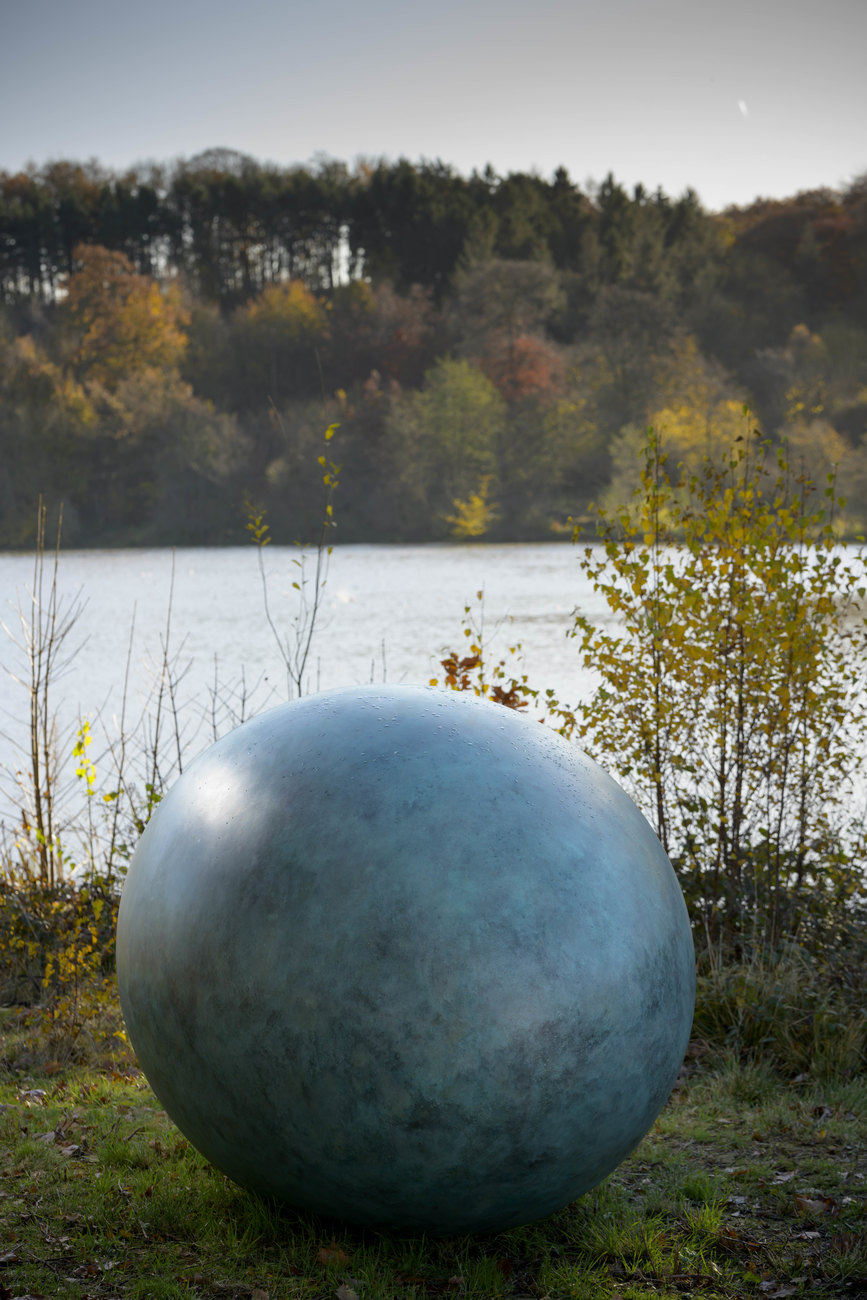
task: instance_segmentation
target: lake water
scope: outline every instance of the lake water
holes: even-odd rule
[[[306,675],[305,691],[376,681],[423,683],[442,673],[438,663],[444,652],[468,645],[461,628],[465,605],[477,606],[476,593],[483,590],[485,637],[496,660],[518,641],[523,646],[523,667],[532,685],[555,690],[561,700],[573,704],[593,686],[568,635],[576,604],[597,618],[605,617],[604,602],[591,591],[579,568],[579,549],[567,543],[495,545],[347,546],[334,548]],[[191,744],[200,748],[212,738],[209,720],[214,682],[225,700],[239,690],[242,673],[257,709],[287,698],[286,675],[265,615],[256,551],[252,547],[178,550],[173,556],[170,550],[73,551],[61,553],[58,591],[67,605],[80,595],[84,608],[66,646],[81,646],[56,688],[61,743],[70,750],[77,717],[103,718],[109,726],[120,710],[127,657],[130,661],[127,718],[138,716],[161,663],[170,593],[173,597],[168,649],[182,678],[178,691]],[[3,636],[0,653],[0,767],[18,763],[18,747],[26,737],[27,693],[9,676],[26,672],[23,655]],[[296,549],[268,547],[264,553],[270,603],[276,624],[291,636],[298,607]],[[0,554],[0,618],[17,634],[17,601],[27,610],[34,563],[27,555]]]

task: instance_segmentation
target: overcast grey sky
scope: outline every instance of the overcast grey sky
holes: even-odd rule
[[[321,152],[352,164],[359,157],[441,158],[465,174],[490,162],[500,172],[535,169],[547,176],[561,163],[580,184],[613,171],[619,181],[678,194],[691,185],[710,209],[825,185],[837,187],[867,170],[867,0],[502,0],[438,0],[423,6],[406,0],[163,0],[0,0],[0,170],[56,159],[96,159],[116,170],[146,159],[166,161],[220,145],[282,164],[305,163]]]

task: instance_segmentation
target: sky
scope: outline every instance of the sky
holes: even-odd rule
[[[867,0],[584,0],[327,0],[149,0],[0,0],[0,170],[11,171],[60,158],[97,161],[117,172],[144,161],[166,162],[223,146],[281,165],[306,164],[323,155],[354,165],[359,159],[439,159],[466,175],[490,163],[498,173],[534,170],[547,178],[561,164],[579,185],[602,181],[609,172],[630,189],[637,183],[676,196],[691,186],[710,210],[824,186],[839,188],[867,171]]]

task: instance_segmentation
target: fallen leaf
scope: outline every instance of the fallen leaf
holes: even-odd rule
[[[794,1203],[798,1212],[802,1214],[818,1215],[827,1213],[835,1214],[838,1208],[837,1203],[833,1198],[824,1196],[810,1197],[794,1194]]]
[[[340,1248],[335,1245],[332,1246],[319,1248],[318,1259],[319,1263],[326,1266],[333,1265],[343,1265],[349,1263],[349,1256]]]
[[[269,1292],[258,1288],[256,1288],[252,1291],[251,1300],[269,1300]]]
[[[336,1293],[337,1300],[359,1300],[357,1292],[350,1287],[344,1284],[342,1284],[337,1288]]]
[[[783,1184],[793,1179],[796,1175],[794,1171],[792,1172],[781,1172],[776,1175],[773,1180],[773,1184]]]
[[[18,1254],[13,1250],[0,1254],[0,1266],[8,1265],[18,1261]]]

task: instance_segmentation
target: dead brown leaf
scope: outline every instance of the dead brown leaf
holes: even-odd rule
[[[349,1261],[349,1255],[335,1244],[329,1247],[322,1247],[318,1252],[318,1259],[319,1263],[325,1266],[334,1265],[346,1265]]]
[[[839,1206],[833,1198],[824,1196],[809,1197],[804,1195],[795,1194],[793,1200],[798,1213],[806,1215],[837,1214]]]

